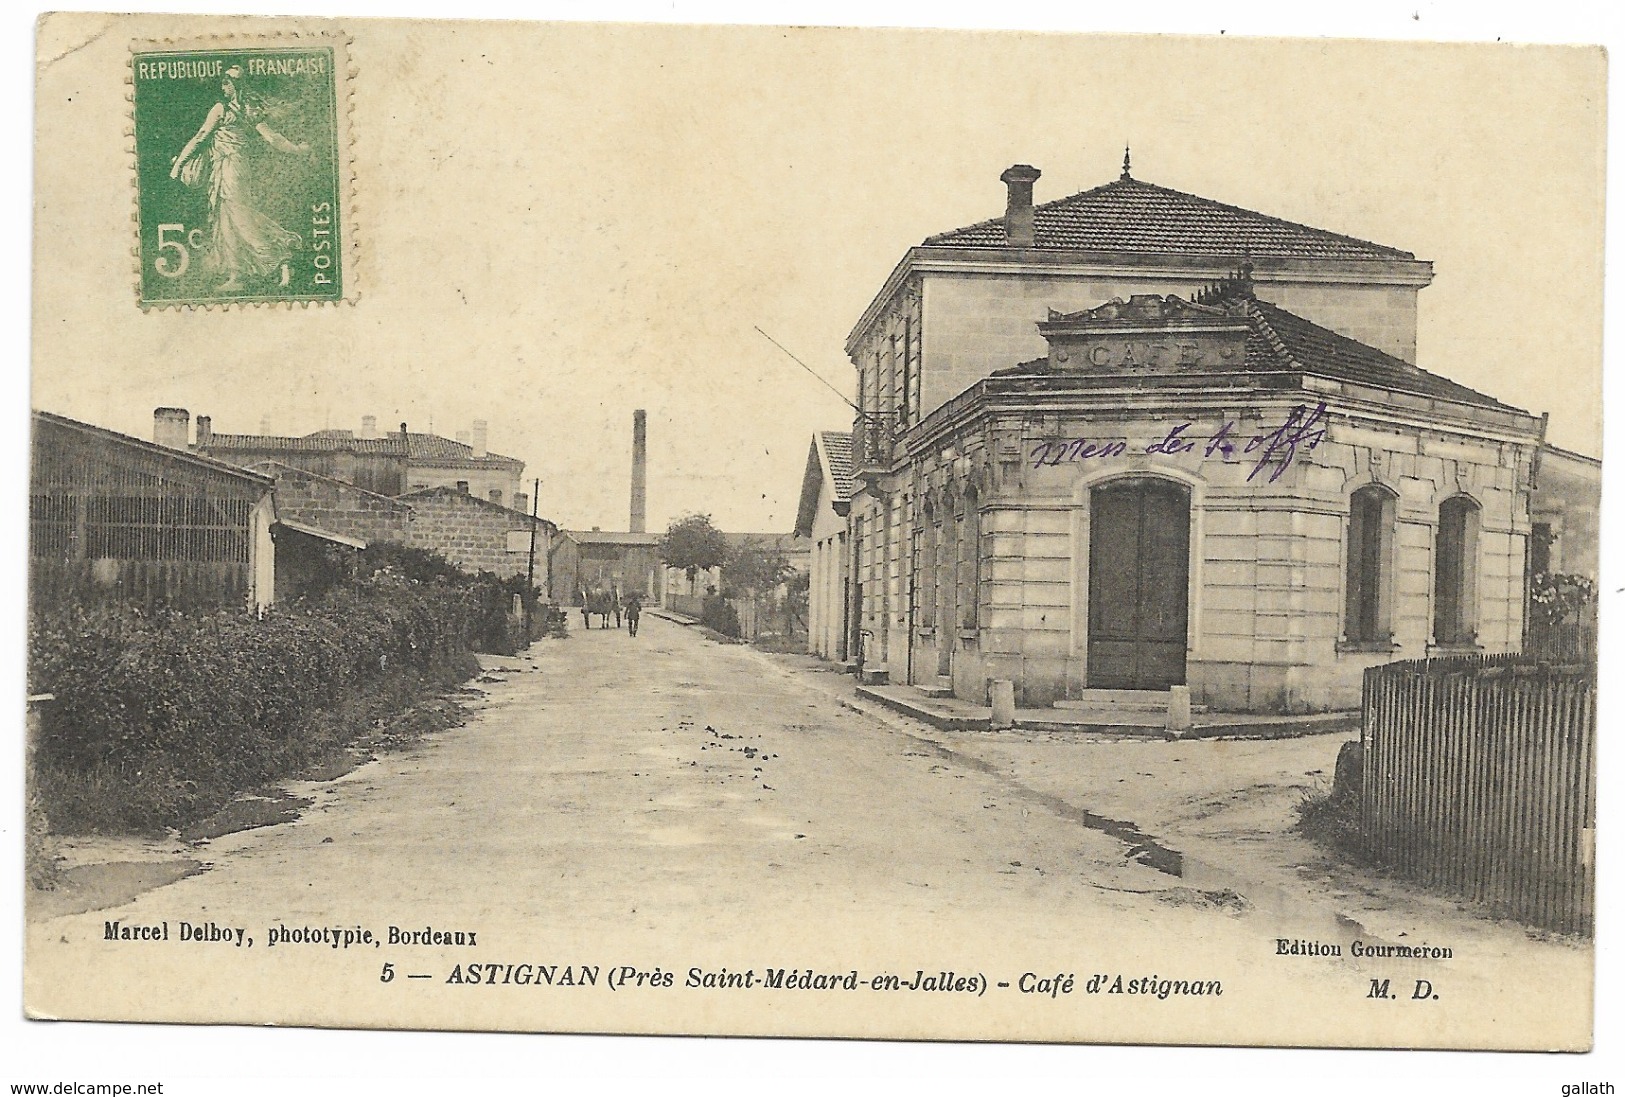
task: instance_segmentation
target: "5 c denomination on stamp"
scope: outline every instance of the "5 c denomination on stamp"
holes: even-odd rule
[[[197,44],[156,43],[132,49],[140,305],[150,307],[269,302],[336,302],[346,299],[350,272],[349,173],[345,56],[341,38],[313,36]]]

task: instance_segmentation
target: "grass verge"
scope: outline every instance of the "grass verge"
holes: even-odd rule
[[[171,828],[180,829],[222,808],[236,795],[268,783],[297,776],[308,767],[317,766],[356,741],[365,739],[424,701],[471,678],[478,668],[473,656],[465,653],[424,669],[406,667],[379,677],[335,704],[312,712],[295,735],[266,743],[249,768],[237,760],[190,757],[183,761],[159,750],[116,761],[97,762],[81,768],[42,757],[36,760],[35,795],[53,834],[160,834]]]

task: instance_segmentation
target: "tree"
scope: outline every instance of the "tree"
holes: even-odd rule
[[[657,554],[667,566],[685,571],[691,581],[697,572],[719,566],[727,562],[730,555],[729,546],[723,534],[713,526],[709,514],[691,514],[673,521],[657,542]]]
[[[725,579],[728,586],[755,595],[764,595],[773,591],[793,574],[794,570],[782,548],[773,543],[752,540],[745,543],[733,555],[726,568]]]
[[[805,635],[807,628],[807,620],[810,592],[810,575],[806,572],[797,571],[785,580],[785,596],[781,608],[786,633]]]

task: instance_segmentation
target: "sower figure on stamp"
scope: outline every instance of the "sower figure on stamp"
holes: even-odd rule
[[[263,120],[267,105],[242,93],[242,67],[235,64],[224,71],[220,99],[210,109],[199,129],[173,160],[169,175],[190,187],[207,185],[209,198],[209,239],[203,267],[226,277],[216,289],[229,292],[245,289],[243,278],[265,278],[280,271],[282,285],[289,280],[288,262],[302,241],[299,235],[284,228],[263,211],[253,176],[261,173],[250,157],[251,136],[281,153],[303,156],[312,154],[310,144],[292,142]],[[266,164],[266,174],[279,175],[281,171]]]
[[[638,632],[639,623],[641,612],[641,595],[635,591],[627,595],[624,601],[625,618],[630,636],[635,637]]]

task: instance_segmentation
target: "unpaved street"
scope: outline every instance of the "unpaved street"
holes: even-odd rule
[[[947,735],[850,707],[844,677],[704,638],[698,631],[646,615],[642,634],[579,628],[516,659],[491,660],[468,722],[329,782],[294,788],[315,801],[295,822],[225,836],[190,854],[211,867],[110,909],[33,920],[29,948],[63,953],[29,969],[61,975],[29,996],[42,1012],[106,1009],[157,986],[163,1014],[180,1019],[274,1018],[303,1023],[416,1023],[466,1027],[656,1029],[954,1035],[1004,1023],[1033,1038],[1224,1040],[1238,1014],[1278,1016],[1283,1042],[1383,1042],[1408,1033],[1420,1042],[1490,1043],[1480,1008],[1520,972],[1519,1000],[1572,1000],[1584,954],[1559,943],[1436,923],[1431,938],[1459,955],[1446,962],[1352,960],[1345,950],[1364,933],[1326,888],[1291,893],[1291,868],[1230,873],[1222,833],[1205,835],[1201,858],[1149,825],[1179,822],[1147,791],[1147,818],[1135,819],[1132,781],[1212,779],[1226,752],[1267,750],[1273,744],[1073,744],[975,734]],[[690,969],[759,973],[772,966],[915,977],[916,971],[984,972],[990,982],[1072,973],[1079,978],[1072,999],[1020,993],[1020,985],[940,998],[844,999],[682,988]],[[675,988],[569,995],[446,985],[458,963],[590,965],[675,974]],[[476,932],[477,945],[264,946],[275,926]],[[1223,1000],[1084,996],[1089,974],[1223,981]],[[1419,971],[1443,987],[1445,1006],[1368,1001],[1370,977],[1383,974],[1408,993]],[[243,928],[256,945],[174,942],[180,922]],[[1343,957],[1279,957],[1279,938],[1342,942]],[[171,942],[107,942],[108,921],[127,926],[169,925]],[[1300,1008],[1306,1000],[1377,1013],[1365,1028],[1336,1036],[1339,1011]],[[270,998],[244,998],[251,985],[281,988]]]

